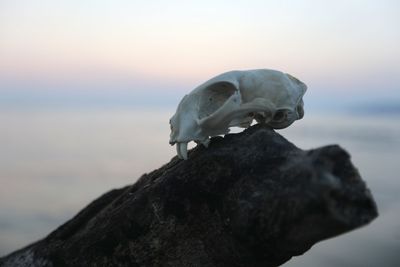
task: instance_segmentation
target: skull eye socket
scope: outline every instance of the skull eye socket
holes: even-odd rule
[[[199,102],[199,118],[201,119],[209,116],[219,109],[236,91],[236,89],[234,85],[230,83],[224,82],[218,82],[208,86],[200,97]]]

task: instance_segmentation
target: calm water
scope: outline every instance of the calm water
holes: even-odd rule
[[[133,183],[140,175],[159,167],[170,160],[176,151],[168,144],[169,127],[167,122],[174,110],[149,111],[145,110],[71,110],[46,111],[0,111],[0,255],[6,254],[44,236],[71,217],[92,200],[108,190]],[[385,118],[381,117],[340,116],[336,115],[324,116],[306,114],[304,119],[294,124],[291,128],[279,132],[298,146],[305,149],[336,143],[341,145],[351,153],[353,162],[359,169],[378,202],[380,216],[371,225],[345,235],[319,243],[303,256],[295,258],[283,266],[311,266],[337,267],[400,266],[400,175],[400,125],[398,117]]]

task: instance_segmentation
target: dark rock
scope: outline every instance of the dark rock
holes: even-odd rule
[[[159,169],[144,175],[133,185],[106,193],[44,239],[1,259],[2,266],[166,266],[177,267],[200,266],[204,267],[225,266],[233,267],[246,266],[278,266],[289,260],[292,256],[302,254],[317,242],[338,235],[367,224],[377,216],[377,209],[371,194],[350,161],[350,155],[336,144],[309,151],[302,151],[267,126],[255,125],[242,133],[213,138],[209,148],[199,147],[189,152],[189,160],[185,161],[174,158],[167,164]]]

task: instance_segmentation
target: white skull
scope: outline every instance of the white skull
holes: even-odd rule
[[[237,126],[245,128],[249,127],[254,119],[259,123],[265,123],[275,129],[286,128],[296,120],[301,119],[304,115],[303,102],[302,98],[307,88],[305,84],[292,76],[275,70],[259,69],[260,70],[237,71],[230,71],[217,76],[200,85],[182,99],[174,115],[170,120],[171,131],[169,144],[177,144],[177,154],[182,159],[187,159],[187,148],[188,142],[193,141],[208,146],[209,137],[229,133],[229,127]]]

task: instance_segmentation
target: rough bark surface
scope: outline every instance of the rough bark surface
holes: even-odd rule
[[[376,205],[369,191],[351,162],[349,154],[337,145],[333,145],[303,152],[267,126],[256,125],[241,133],[212,138],[209,148],[199,147],[190,151],[188,161],[173,158],[168,164],[148,174],[144,174],[134,185],[108,192],[90,204],[69,221],[40,241],[0,259],[0,266],[160,266],[183,267],[193,266],[210,267],[278,266],[289,260],[293,256],[302,254],[317,242],[338,235],[367,224],[377,216]]]

